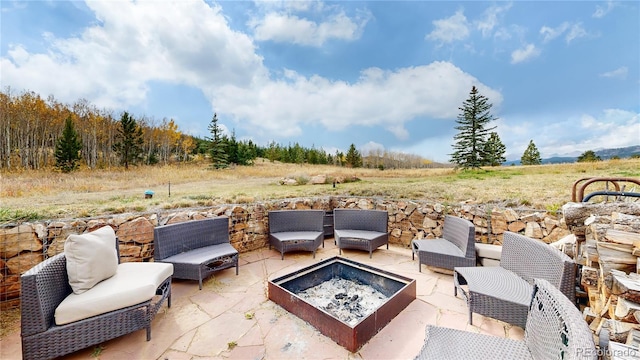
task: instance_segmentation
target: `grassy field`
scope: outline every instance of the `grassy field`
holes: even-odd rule
[[[0,182],[0,223],[34,219],[45,219],[87,217],[109,214],[204,206],[229,203],[245,203],[263,200],[311,196],[344,195],[430,200],[445,203],[469,202],[476,203],[493,203],[510,206],[520,206],[551,210],[558,209],[565,203],[570,201],[572,185],[576,180],[587,177],[631,177],[640,179],[640,159],[625,159],[588,163],[530,166],[511,166],[472,171],[457,171],[453,169],[415,169],[397,170],[353,169],[329,166],[318,166],[271,163],[259,159],[254,166],[220,170],[210,170],[207,163],[180,165],[135,167],[127,171],[122,169],[100,170],[82,170],[67,174],[49,171],[2,172]],[[356,177],[360,181],[340,183],[334,188],[332,184],[285,186],[278,183],[284,177],[299,179],[302,183],[317,174],[325,174],[331,179],[341,177]],[[144,193],[148,189],[155,192],[152,199],[144,199]],[[589,186],[588,192],[598,190],[598,186]],[[627,191],[639,191],[627,187]]]

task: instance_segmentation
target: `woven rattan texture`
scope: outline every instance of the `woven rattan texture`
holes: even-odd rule
[[[312,251],[315,259],[315,252],[320,245],[324,245],[324,220],[325,212],[322,210],[280,210],[268,212],[269,232],[269,246],[272,246],[281,253],[281,258],[284,259],[284,253],[292,251]]]
[[[444,219],[442,239],[421,239],[412,241],[412,257],[417,254],[419,262],[419,269],[421,272],[422,264],[452,270],[456,267],[470,267],[475,266],[476,262],[475,247],[475,226],[468,220],[461,218],[448,215]]]
[[[597,354],[592,333],[583,319],[580,312],[571,301],[553,285],[544,279],[536,279],[533,297],[527,321],[531,325],[526,328],[524,340],[520,341],[441,327],[427,326],[425,333],[425,342],[416,359],[528,359],[537,359],[541,360],[552,359],[597,359]]]
[[[354,249],[368,251],[371,259],[373,250],[383,245],[388,245],[388,240],[389,236],[388,229],[388,212],[383,210],[340,209],[334,209],[334,232],[336,243],[340,251],[343,249]],[[353,230],[379,233],[371,238],[345,237],[339,236],[340,230]]]

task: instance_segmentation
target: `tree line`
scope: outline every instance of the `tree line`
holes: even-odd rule
[[[91,169],[144,164],[148,165],[195,161],[207,158],[211,163],[211,168],[222,168],[232,165],[251,165],[258,156],[273,161],[304,164],[324,164],[351,167],[392,168],[428,167],[430,162],[418,156],[384,151],[372,151],[363,155],[352,143],[347,152],[336,151],[331,153],[312,145],[309,149],[297,143],[284,145],[273,142],[261,147],[250,140],[237,140],[234,130],[231,134],[222,134],[216,113],[209,124],[210,136],[202,138],[183,133],[173,119],[164,118],[160,120],[145,116],[136,117],[126,111],[118,114],[111,110],[98,108],[85,99],[80,99],[71,104],[62,103],[51,96],[44,98],[32,91],[23,91],[18,93],[7,87],[0,94],[0,169],[40,169],[55,168],[67,172],[82,167]]]

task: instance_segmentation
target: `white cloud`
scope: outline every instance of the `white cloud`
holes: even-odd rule
[[[466,39],[469,35],[469,26],[466,18],[462,10],[458,10],[455,14],[448,18],[433,21],[434,29],[432,32],[426,35],[425,39],[436,41],[443,43],[450,43],[452,42]]]
[[[476,28],[481,31],[483,37],[490,36],[494,29],[498,24],[500,19],[498,19],[512,7],[512,3],[510,2],[503,6],[494,5],[488,8],[484,11],[481,19],[475,22]]]
[[[607,0],[606,2],[606,6],[598,5],[596,5],[596,9],[594,13],[593,12],[592,17],[597,18],[601,18],[608,14],[615,6],[615,3],[611,0]]]
[[[511,57],[511,64],[515,64],[527,61],[538,56],[541,51],[537,48],[536,48],[534,44],[526,44],[525,46],[512,52]]]
[[[504,116],[498,126],[501,138],[507,148],[507,159],[519,159],[528,144],[529,140],[533,140],[536,146],[540,151],[543,158],[554,156],[576,156],[588,150],[595,150],[605,148],[617,148],[638,145],[640,140],[640,114],[620,109],[604,109],[600,115],[586,114],[575,115],[541,114],[528,118],[509,116]],[[555,121],[548,121],[551,117]]]
[[[563,22],[562,24],[557,27],[553,28],[547,26],[543,26],[540,31],[540,34],[543,35],[543,42],[545,43],[550,41],[562,35],[566,30],[570,28],[571,25],[567,22]]]
[[[565,38],[567,43],[569,43],[578,38],[582,37],[587,36],[587,32],[583,28],[581,23],[576,23],[578,24],[573,24],[569,30]]]
[[[600,77],[609,78],[626,79],[628,74],[628,69],[625,65],[621,67],[611,71],[606,72],[599,74]]]
[[[457,115],[457,109],[467,96],[473,84],[497,107],[502,101],[502,94],[482,84],[475,78],[448,62],[435,62],[428,65],[395,69],[391,71],[374,68],[364,69],[356,82],[334,81],[318,76],[305,77],[292,71],[287,72],[288,78],[271,81],[258,87],[222,87],[212,92],[217,108],[252,128],[262,129],[269,135],[281,138],[300,134],[303,124],[321,125],[329,131],[340,131],[356,125],[363,126],[379,126],[387,129],[399,139],[406,135],[405,123],[421,116],[437,119],[454,119]]]
[[[588,35],[587,31],[583,28],[582,23],[574,23],[564,22],[558,26],[554,28],[544,26],[540,29],[540,33],[543,37],[543,43],[546,43],[556,38],[565,34],[565,39],[567,43],[571,43],[574,40]]]
[[[80,98],[86,98],[99,107],[125,107],[142,102],[145,98],[150,80],[185,84],[197,87],[214,86],[231,83],[240,86],[248,86],[266,76],[266,71],[251,39],[244,34],[231,30],[219,7],[196,1],[178,2],[119,2],[88,2],[87,6],[93,11],[99,22],[87,28],[76,37],[61,39],[48,36],[49,47],[47,53],[29,53],[19,45],[12,47],[1,61],[3,84],[21,87],[46,95],[53,94],[61,101],[72,102]]]
[[[384,152],[385,150],[384,146],[382,144],[372,141],[370,141],[365,144],[359,147],[360,151],[362,155],[375,154],[379,154]]]
[[[255,38],[262,41],[269,40],[279,42],[289,42],[301,45],[320,46],[330,39],[338,39],[351,41],[360,37],[365,26],[370,18],[370,16],[365,16],[353,19],[348,17],[344,12],[328,16],[323,22],[319,23],[287,13],[278,13],[272,12],[267,14],[264,18],[251,21],[249,25],[254,31]]]

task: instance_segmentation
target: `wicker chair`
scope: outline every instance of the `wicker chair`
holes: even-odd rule
[[[277,250],[281,252],[281,259],[284,259],[284,253],[292,251],[312,251],[314,259],[317,248],[322,244],[324,248],[324,220],[325,212],[322,210],[280,210],[276,211],[269,211],[268,215],[269,229],[269,249],[272,246]]]
[[[371,259],[373,250],[381,246],[386,244],[388,250],[388,240],[389,236],[388,227],[388,212],[383,210],[337,209],[334,209],[334,238],[341,254],[342,249],[355,249],[368,251]]]
[[[171,263],[174,267],[174,273],[173,277],[179,279],[198,280],[200,291],[202,288],[203,280],[217,271],[234,267],[237,276],[239,267],[238,258],[240,253],[230,244],[229,229],[229,218],[225,216],[217,217],[158,226],[154,230],[154,260],[158,262]]]
[[[56,324],[56,309],[64,300],[73,295],[67,271],[67,260],[63,252],[42,262],[26,272],[21,277],[21,323],[22,355],[23,359],[50,359],[74,352],[141,329],[146,329],[147,342],[151,337],[151,323],[165,299],[171,307],[171,275],[166,278],[155,291],[156,296],[140,303],[61,325]],[[142,263],[125,263],[120,265],[124,275],[117,274],[112,277],[127,277],[123,282],[131,284],[138,274],[145,280],[143,287],[147,285],[149,277],[154,277],[153,272],[168,267],[164,264]],[[114,291],[128,291],[125,289],[119,288]],[[102,308],[93,309],[99,313]]]
[[[455,267],[454,272],[454,293],[457,297],[458,290],[466,300],[469,308],[469,323],[472,324],[472,312],[477,313],[525,328],[527,315],[533,292],[533,283],[535,278],[545,279],[555,286],[571,301],[575,300],[576,265],[574,261],[565,254],[539,240],[534,240],[522,235],[510,232],[504,232],[503,245],[500,263],[499,267]],[[468,292],[463,289],[462,285],[468,285]]]
[[[597,359],[597,353],[592,333],[579,310],[554,285],[543,279],[535,279],[534,294],[527,317],[527,325],[523,341],[441,327],[427,325],[425,342],[416,359],[492,359]]]
[[[411,241],[412,251],[412,260],[417,253],[419,261],[419,271],[421,271],[421,264],[445,269],[452,270],[456,267],[472,267],[476,265],[475,244],[475,226],[469,221],[462,218],[447,215],[444,220],[442,238],[434,239],[415,239]]]

